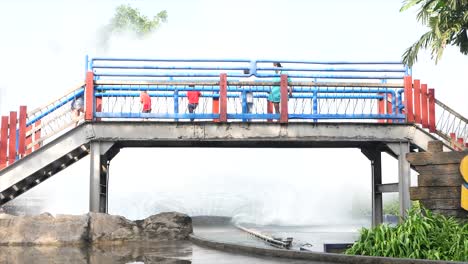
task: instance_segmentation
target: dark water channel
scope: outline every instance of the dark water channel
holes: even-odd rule
[[[19,246],[0,246],[0,263],[17,264],[29,263],[40,264],[59,263],[82,264],[102,264],[113,263],[117,264],[138,263],[148,264],[153,263],[204,263],[208,264],[215,263],[229,264],[240,263],[244,264],[265,263],[293,263],[297,264],[308,263],[321,263],[308,261],[277,258],[265,257],[243,254],[234,254],[198,246],[189,241],[172,241],[174,242],[132,243],[127,243],[123,245],[98,245],[87,247],[65,246],[58,247],[52,246],[33,246],[29,247]],[[263,232],[283,236],[294,236],[297,243],[304,242],[312,242],[314,251],[323,251],[323,242],[352,242],[357,236],[354,227],[321,226],[309,227],[249,226]],[[258,247],[271,248],[270,246],[235,228],[233,224],[228,221],[201,223],[194,220],[194,235],[216,241]]]
[[[156,263],[178,264],[195,263],[204,263],[209,264],[214,263],[229,264],[240,263],[244,264],[265,263],[294,263],[298,264],[313,263],[320,263],[276,258],[260,257],[251,255],[233,254],[201,247],[195,245],[188,241],[179,241],[167,243],[128,244],[124,246],[98,246],[86,248],[72,247],[52,247],[48,246],[36,247],[0,247],[0,263],[5,264],[24,264],[28,263],[41,264],[59,263],[82,264],[116,264],[139,263],[149,264]]]

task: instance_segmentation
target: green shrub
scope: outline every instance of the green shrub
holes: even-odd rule
[[[402,223],[394,227],[384,224],[371,229],[362,228],[359,240],[350,248],[345,254],[406,258],[455,261],[468,261],[468,224],[462,224],[451,218],[447,218],[443,215],[435,214],[425,209],[415,205],[408,213],[408,215]]]

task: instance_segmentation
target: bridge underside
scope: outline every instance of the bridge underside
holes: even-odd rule
[[[359,148],[371,162],[373,199],[374,224],[382,223],[382,192],[399,192],[402,216],[409,205],[409,183],[410,167],[404,156],[413,149],[425,150],[429,141],[434,140],[433,136],[413,125],[403,124],[292,122],[288,124],[268,123],[244,123],[182,122],[178,123],[145,121],[139,122],[107,122],[85,123],[73,129],[0,172],[0,205],[12,200],[88,154],[91,154],[90,171],[90,211],[107,212],[108,172],[111,159],[124,147],[175,147],[270,148]],[[382,184],[381,173],[381,152],[387,152],[399,160],[399,183]]]
[[[91,140],[113,142],[122,147],[215,147],[278,148],[356,148],[380,145],[387,143],[410,142],[414,148],[425,150],[427,146],[427,142],[434,139],[434,137],[413,125],[402,124],[324,123],[296,122],[282,125],[275,123],[223,123],[201,122],[197,123],[149,122],[106,122],[85,124],[82,133]]]

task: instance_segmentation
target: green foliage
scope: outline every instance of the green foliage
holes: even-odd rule
[[[114,16],[111,20],[109,27],[114,32],[123,32],[128,31],[133,32],[139,37],[143,37],[153,32],[158,28],[159,28],[160,24],[167,21],[167,12],[164,10],[160,12],[155,16],[151,19],[144,15],[140,14],[139,10],[128,5],[121,5],[116,8],[116,12]]]
[[[391,200],[383,203],[383,213],[385,214],[389,214],[393,215],[398,216],[400,215],[399,208],[399,200],[397,199],[393,199]]]
[[[414,6],[419,6],[419,11],[417,15],[417,20],[431,29],[421,36],[419,40],[406,50],[403,55],[403,61],[406,65],[411,66],[417,61],[417,55],[421,49],[430,49],[432,58],[437,63],[442,56],[444,49],[448,45],[458,46],[462,54],[467,55],[468,51],[468,0],[405,0],[403,5],[400,11],[404,11]]]
[[[422,209],[418,206],[414,206],[409,212],[404,222],[394,227],[383,224],[371,229],[363,228],[359,239],[345,254],[406,258],[424,259],[454,261],[468,261],[468,224],[462,224],[451,218],[447,218],[442,215],[434,214],[426,209]]]
[[[167,22],[167,11],[163,10],[158,13],[151,19],[146,16],[141,14],[139,10],[128,5],[121,5],[116,8],[114,16],[110,20],[109,24],[101,28],[99,32],[99,43],[101,47],[107,47],[108,42],[112,34],[127,33],[134,34],[136,38],[141,38],[145,37],[149,35],[159,28],[161,24]]]

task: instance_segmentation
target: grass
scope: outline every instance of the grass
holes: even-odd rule
[[[408,211],[408,215],[403,222],[394,227],[384,224],[371,229],[362,228],[360,238],[351,248],[346,251],[346,254],[406,258],[437,260],[456,261],[468,261],[468,223],[463,224],[452,218],[448,218],[442,215],[433,213],[417,205]]]

